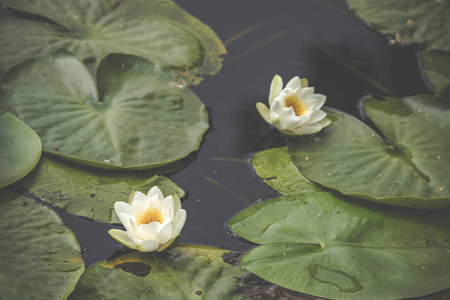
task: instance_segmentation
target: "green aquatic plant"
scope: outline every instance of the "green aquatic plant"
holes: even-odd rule
[[[112,54],[102,60],[97,72],[96,82],[83,63],[70,53],[64,50],[59,50],[16,66],[7,72],[0,83],[0,109],[13,113],[28,125],[40,136],[44,151],[53,155],[95,167],[111,169],[147,169],[170,164],[185,157],[199,148],[202,137],[209,126],[205,107],[198,97],[187,88],[178,85],[173,76],[143,58],[120,54]],[[183,147],[173,146],[183,144]]]
[[[213,75],[221,68],[221,55],[226,53],[224,45],[212,30],[171,1],[157,0],[135,0],[127,1],[105,0],[80,0],[73,2],[62,0],[1,0],[2,4],[11,9],[26,14],[23,18],[11,18],[5,17],[0,19],[0,68],[8,69],[17,64],[35,57],[50,53],[60,49],[71,51],[77,58],[87,64],[94,74],[103,58],[112,53],[121,53],[142,57],[165,69],[170,69],[180,80],[184,80],[188,84],[200,82],[202,74]]]

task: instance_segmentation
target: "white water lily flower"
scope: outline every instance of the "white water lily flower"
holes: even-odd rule
[[[177,195],[169,196],[165,198],[158,187],[154,186],[146,195],[140,192],[135,192],[132,200],[131,205],[125,202],[116,202],[114,206],[115,211],[126,230],[111,229],[108,233],[117,241],[129,248],[138,250],[142,252],[150,252],[155,251],[159,252],[167,248],[178,237],[186,219],[186,211],[181,208],[181,201]]]
[[[283,90],[282,78],[276,74],[271,83],[269,98],[269,103],[270,109],[264,104],[259,102],[256,106],[260,114],[264,120],[275,127],[280,131],[286,134],[293,135],[305,135],[317,133],[323,128],[332,122],[326,117],[326,113],[320,109],[326,100],[326,96],[319,94],[314,94],[314,87],[308,87],[308,83],[306,79],[301,79],[297,76],[290,80]]]

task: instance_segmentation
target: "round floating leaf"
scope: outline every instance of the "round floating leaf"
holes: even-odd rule
[[[315,136],[307,136],[289,140],[288,149],[294,163],[298,166],[301,173],[310,180],[345,194],[389,204],[417,208],[434,209],[450,207],[450,182],[448,178],[450,171],[450,156],[448,152],[450,145],[450,104],[435,97],[422,95],[402,99],[389,98],[381,102],[369,97],[364,102],[364,108],[367,114],[383,133],[387,140],[386,141],[366,125],[349,115],[333,110],[326,110],[333,122],[325,130]]]
[[[118,171],[109,171],[89,168],[55,159],[42,158],[37,167],[20,182],[33,193],[49,203],[57,206],[72,214],[88,217],[100,222],[121,223],[114,211],[114,202],[119,201],[128,202],[130,193],[134,191],[140,191],[147,194],[151,187],[158,185],[165,196],[177,194],[181,197],[185,195],[184,191],[169,179],[161,176],[153,176],[158,172],[164,172],[170,169],[157,169],[149,171],[136,171],[132,172]]]
[[[321,189],[309,181],[301,174],[296,166],[292,161],[290,156],[287,152],[286,147],[281,148],[276,148],[263,151],[254,155],[251,162],[256,172],[264,181],[264,182],[277,191],[282,194],[288,194],[302,192],[308,192],[321,191]]]
[[[450,214],[427,211],[417,211],[381,206],[368,202],[346,201],[326,192],[292,194],[263,202],[246,209],[240,213],[229,222],[231,229],[241,236],[253,242],[264,244],[251,250],[241,258],[240,263],[244,268],[274,283],[299,292],[332,299],[400,299],[421,296],[441,291],[450,287],[450,243]]]
[[[71,293],[84,269],[84,263],[80,253],[80,249],[74,234],[64,226],[59,216],[48,208],[29,199],[6,191],[2,191],[0,201],[0,239],[2,243],[0,250],[0,299],[64,299]]]
[[[5,18],[0,21],[0,67],[6,69],[36,56],[49,53],[59,49],[64,48],[74,53],[80,60],[93,65],[94,71],[102,58],[111,53],[122,53],[140,56],[157,64],[162,67],[176,69],[177,73],[191,82],[200,80],[194,76],[201,74],[215,74],[221,67],[220,55],[226,52],[222,43],[211,29],[170,1],[156,0],[151,1],[139,0],[124,1],[108,0],[80,0],[75,2],[62,0],[1,0],[3,4],[12,9],[31,14],[30,18]],[[47,18],[46,20],[35,16]]]
[[[19,65],[6,73],[0,85],[0,108],[16,114],[40,136],[45,151],[86,164],[104,168],[118,168],[141,169],[150,168],[171,163],[184,157],[198,149],[204,132],[208,127],[208,117],[204,106],[197,96],[188,89],[175,85],[173,77],[144,59],[133,56],[113,54],[104,59],[100,65],[97,74],[98,94],[91,76],[85,66],[69,53],[62,50]]]
[[[166,253],[147,253],[133,252],[115,259],[98,263],[85,271],[70,299],[126,299],[130,298],[139,299],[218,299],[245,299],[234,294],[234,288],[238,281],[237,276],[241,276],[246,273],[238,268],[223,262],[221,256],[226,250],[211,247],[182,245],[175,248]]]
[[[421,52],[422,65],[423,71],[431,84],[439,96],[443,98],[450,99],[450,54],[445,52],[430,51]]]
[[[42,147],[38,135],[25,124],[14,116],[0,111],[0,168],[0,188],[10,184],[22,178],[32,170],[38,162],[41,154]]]
[[[396,34],[396,41],[403,44],[413,42],[420,43],[429,48],[450,51],[450,24],[448,21],[450,18],[450,6],[447,0],[426,1],[420,0],[380,0],[376,1],[368,0],[346,0],[352,10],[364,20],[370,22],[379,30],[385,33]]]

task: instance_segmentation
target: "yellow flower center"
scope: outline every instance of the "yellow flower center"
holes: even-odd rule
[[[137,220],[137,225],[139,226],[142,224],[148,224],[152,222],[157,222],[162,223],[164,222],[164,218],[162,214],[158,209],[154,208],[150,209],[148,209],[146,210],[136,218]]]
[[[285,107],[288,108],[292,107],[294,111],[297,116],[305,115],[308,111],[303,102],[298,97],[294,95],[291,95],[285,98]]]

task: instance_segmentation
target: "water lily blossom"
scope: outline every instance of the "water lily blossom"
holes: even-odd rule
[[[283,82],[281,76],[275,75],[271,84],[269,98],[269,108],[264,104],[259,102],[256,106],[260,114],[264,120],[275,127],[283,133],[291,135],[307,135],[317,133],[332,122],[326,117],[326,113],[320,109],[326,100],[326,96],[319,94],[314,94],[314,87],[308,87],[308,83],[306,79],[301,79],[297,76],[290,80],[283,90]]]
[[[129,248],[138,250],[142,252],[162,251],[172,244],[178,237],[186,219],[186,211],[181,208],[181,202],[179,198],[176,194],[172,196],[164,197],[160,189],[155,185],[146,195],[140,192],[135,192],[131,204],[124,202],[115,202],[114,207],[116,213],[126,230],[112,229],[108,232],[114,239]]]

